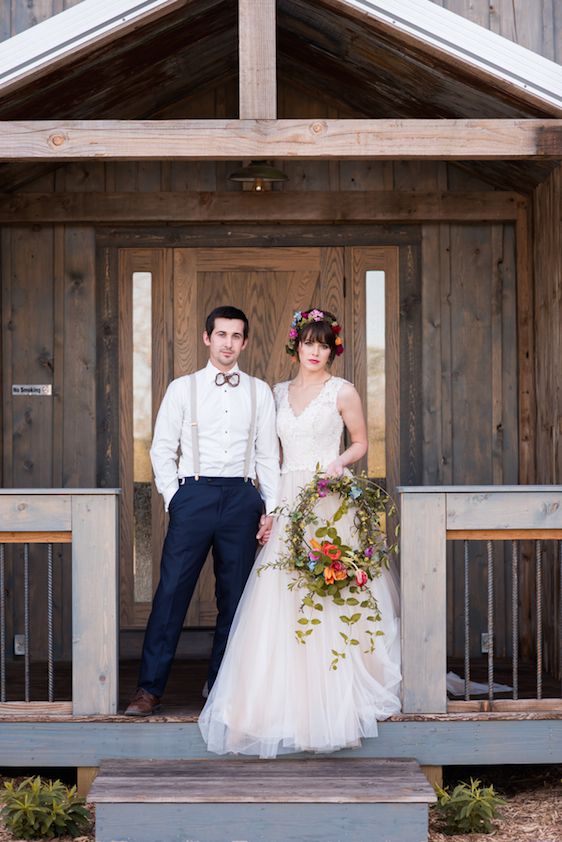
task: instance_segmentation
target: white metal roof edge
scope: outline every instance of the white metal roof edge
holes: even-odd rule
[[[49,69],[69,63],[82,53],[102,45],[121,36],[186,4],[190,0],[84,0],[77,4],[0,43],[0,95],[5,94],[26,84]]]
[[[556,113],[562,113],[562,66],[557,63],[428,0],[329,0],[333,7],[347,8],[388,26],[419,42],[421,47],[425,46],[442,53],[458,62],[475,68],[525,100],[555,109]]]

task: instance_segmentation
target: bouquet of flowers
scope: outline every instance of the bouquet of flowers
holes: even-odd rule
[[[345,627],[340,633],[346,647],[360,645],[353,628],[362,619],[363,611],[367,611],[366,621],[371,624],[380,623],[381,617],[377,602],[369,585],[389,563],[391,555],[396,552],[396,539],[389,545],[381,529],[381,517],[391,518],[397,512],[387,493],[364,474],[356,475],[347,473],[339,477],[326,477],[317,466],[313,479],[301,489],[292,508],[283,508],[278,511],[287,517],[285,549],[277,561],[263,565],[260,570],[269,567],[288,570],[292,575],[288,585],[291,590],[296,588],[304,590],[296,638],[302,645],[321,621],[319,615],[324,610],[323,599],[330,598],[337,605],[343,608],[340,618]],[[339,504],[331,517],[321,521],[317,512],[317,501],[330,495],[337,495]],[[353,527],[354,547],[344,543],[339,534],[337,524],[349,512],[353,512]],[[367,652],[374,652],[376,637],[383,634],[379,629],[367,628],[368,644]],[[333,648],[331,668],[336,670],[340,658],[346,658],[345,651]]]

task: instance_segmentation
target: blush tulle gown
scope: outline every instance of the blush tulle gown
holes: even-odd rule
[[[359,745],[361,738],[377,736],[377,722],[400,711],[400,641],[397,588],[392,574],[386,570],[370,584],[379,606],[382,619],[377,627],[385,633],[376,639],[375,653],[365,654],[366,645],[346,647],[346,658],[339,661],[338,670],[330,670],[333,648],[342,650],[340,632],[345,629],[340,618],[342,608],[325,598],[321,620],[303,646],[294,638],[303,591],[289,589],[290,571],[269,568],[257,573],[262,566],[275,560],[283,550],[286,518],[276,517],[270,540],[259,553],[235,615],[222,665],[198,722],[208,750],[218,754],[231,753],[255,755],[265,758],[297,751],[326,752]],[[278,432],[283,448],[281,500],[290,504],[303,486],[309,482],[318,464],[325,467],[338,456],[343,424],[337,405],[338,390],[346,381],[332,376],[319,394],[298,416],[293,413],[288,394],[288,382],[275,386]],[[318,502],[321,520],[332,514],[340,502],[332,494]],[[338,522],[338,531],[343,541],[353,542],[352,514]],[[358,623],[353,636],[367,642]]]

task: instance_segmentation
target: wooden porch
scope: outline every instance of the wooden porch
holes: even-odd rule
[[[512,763],[562,763],[562,705],[559,674],[544,675],[539,698],[532,696],[532,688],[522,680],[518,699],[494,698],[493,684],[484,708],[480,701],[452,702],[447,700],[447,540],[459,538],[559,541],[562,535],[562,487],[481,487],[402,488],[401,497],[401,592],[402,608],[403,712],[380,724],[380,738],[365,740],[362,748],[340,754],[344,757],[414,757],[424,766]],[[60,540],[60,530],[69,533],[74,547],[73,586],[76,596],[72,609],[75,647],[71,673],[64,665],[57,675],[57,701],[4,701],[0,705],[0,741],[4,765],[58,765],[98,767],[102,759],[128,757],[172,759],[208,758],[196,721],[203,702],[201,692],[205,679],[205,660],[176,662],[164,713],[146,720],[132,720],[118,714],[135,685],[136,662],[121,663],[122,697],[119,703],[118,683],[116,591],[108,586],[116,581],[117,555],[116,528],[117,520],[116,497],[105,492],[94,493],[47,490],[22,493],[15,490],[0,493],[4,529],[0,542]],[[96,551],[96,540],[102,541],[97,554],[104,562],[104,577],[82,576]],[[83,520],[63,513],[82,503]],[[505,678],[506,661],[504,657],[494,678]],[[4,687],[8,670],[4,659],[1,665]],[[494,658],[493,647],[488,652],[488,669]],[[86,555],[79,554],[88,535]],[[61,708],[60,697],[72,692]],[[21,678],[9,686],[21,686]],[[559,637],[551,643],[559,647]]]

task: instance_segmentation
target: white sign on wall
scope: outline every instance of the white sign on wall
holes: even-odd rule
[[[12,384],[12,395],[39,396],[52,396],[52,384]]]

